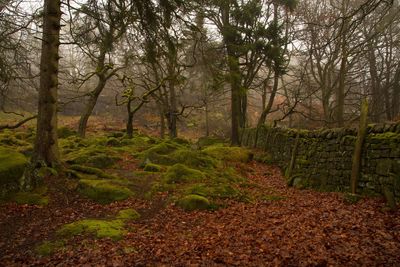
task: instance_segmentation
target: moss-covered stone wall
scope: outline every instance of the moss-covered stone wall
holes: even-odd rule
[[[342,128],[311,131],[290,129],[264,127],[260,130],[256,147],[265,151],[264,160],[278,165],[286,171],[291,160],[297,134],[299,134],[298,146],[292,171],[290,177],[295,186],[317,188],[332,191],[349,191],[353,155],[357,133],[357,129],[350,129]],[[400,198],[400,124],[387,124],[383,125],[369,125],[366,140],[363,147],[361,173],[358,185],[358,192],[368,194],[381,195],[385,189],[392,191],[396,197]],[[255,129],[244,129],[242,133],[242,144],[249,147],[254,147]]]

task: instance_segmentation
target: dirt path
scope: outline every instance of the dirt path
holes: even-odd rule
[[[67,208],[61,203],[54,203],[44,208],[10,205],[0,207],[0,265],[9,266],[33,265],[94,266],[104,265],[111,266],[224,266],[228,265],[251,266],[400,266],[400,212],[392,213],[384,210],[384,202],[379,199],[364,199],[353,205],[346,204],[339,193],[327,193],[287,188],[278,169],[253,162],[241,167],[241,171],[265,190],[267,194],[280,195],[281,199],[264,200],[252,203],[233,202],[227,208],[212,212],[205,211],[187,213],[171,205],[164,206],[137,199],[133,199],[105,206],[96,205],[87,201],[76,199],[73,206]],[[106,214],[115,214],[120,208],[132,207],[143,211],[157,209],[144,219],[129,224],[129,232],[122,241],[114,242],[107,239],[93,240],[88,238],[78,237],[70,241],[64,249],[49,257],[39,258],[32,253],[33,244],[51,237],[55,229],[64,223],[85,217],[102,216]]]

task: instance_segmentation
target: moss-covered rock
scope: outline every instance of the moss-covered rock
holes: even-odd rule
[[[112,175],[106,173],[100,169],[92,167],[81,165],[74,164],[74,165],[69,166],[69,169],[80,172],[80,173],[96,175],[97,177],[105,179],[120,179],[119,177]],[[83,178],[83,176],[79,176],[79,174],[78,173],[77,178]]]
[[[117,156],[116,152],[111,150],[104,147],[91,145],[93,146],[83,147],[79,149],[66,154],[64,157],[66,162],[72,164],[83,164],[91,166],[97,168],[107,168],[113,166],[121,158]]]
[[[177,205],[186,211],[201,210],[205,210],[210,208],[210,201],[206,198],[202,196],[192,194],[184,197],[177,201]]]
[[[248,149],[240,147],[230,147],[218,145],[214,145],[204,149],[203,152],[209,155],[218,159],[228,161],[247,162],[252,159],[253,154]]]
[[[58,241],[47,241],[43,242],[39,245],[35,247],[35,251],[38,255],[43,256],[47,256],[51,255],[55,252],[63,247],[64,247],[64,242],[60,240],[56,240]]]
[[[175,163],[176,163],[175,160],[170,157],[169,154],[176,150],[180,148],[182,148],[182,146],[178,144],[166,141],[161,143],[160,143],[150,147],[150,148],[142,152],[137,156],[142,159],[143,159],[144,162],[149,161],[153,163],[165,165],[171,165]]]
[[[219,144],[223,144],[227,142],[223,139],[216,137],[202,137],[200,138],[199,138],[196,144],[199,148],[205,148],[205,147],[214,145]]]
[[[22,204],[35,205],[44,206],[48,204],[49,200],[49,198],[40,194],[31,192],[19,192],[12,196],[11,200],[17,203],[18,204]]]
[[[62,237],[69,238],[74,237],[72,236],[87,234],[92,235],[97,238],[110,238],[114,240],[119,240],[123,238],[123,235],[127,232],[124,228],[124,221],[119,219],[113,220],[85,219],[68,224],[64,225],[61,229],[57,231],[57,234]]]
[[[23,176],[25,168],[28,163],[28,161],[25,156],[20,153],[14,151],[10,149],[0,148],[0,196],[3,196],[10,191],[18,189],[19,183],[20,178]]]
[[[203,180],[206,177],[204,173],[198,170],[194,169],[192,169],[182,164],[175,164],[169,168],[164,176],[164,178],[165,182],[171,184],[178,183],[182,183],[195,181],[199,181]]]
[[[151,172],[160,172],[162,169],[163,168],[159,165],[151,163],[147,163],[144,168],[144,171]]]
[[[123,181],[109,180],[97,180],[81,179],[79,182],[79,192],[85,196],[99,203],[103,204],[107,204],[116,201],[124,200],[133,195],[133,193],[130,189],[125,186]]]
[[[118,219],[129,221],[130,220],[136,220],[140,218],[140,215],[136,210],[132,209],[124,209],[119,211],[116,217]]]
[[[179,163],[183,164],[192,168],[213,168],[217,166],[219,162],[215,159],[204,153],[204,152],[186,148],[182,148],[175,151],[170,154],[169,157],[174,163]]]

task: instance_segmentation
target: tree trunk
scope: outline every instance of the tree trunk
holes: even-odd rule
[[[78,132],[79,136],[83,138],[85,137],[86,133],[87,126],[88,120],[91,115],[96,104],[99,96],[106,84],[106,80],[105,75],[102,74],[98,75],[99,80],[97,85],[95,89],[89,96],[89,98],[86,104],[85,110],[81,116],[79,123]]]
[[[209,109],[207,101],[205,104],[205,122],[206,134],[205,132],[206,137],[209,137]]]
[[[266,107],[263,111],[259,119],[257,124],[254,142],[254,146],[255,148],[258,140],[258,138],[259,132],[261,128],[262,125],[265,124],[265,123],[267,116],[271,110],[278,88],[279,80],[279,76],[277,72],[278,71],[275,71],[274,76],[274,82],[273,87],[268,103]]]
[[[241,77],[239,65],[239,59],[235,52],[235,40],[234,36],[231,32],[233,27],[230,24],[230,4],[231,3],[227,2],[222,4],[221,8],[222,12],[222,21],[224,30],[222,31],[223,35],[223,41],[226,47],[227,58],[226,58],[229,70],[229,80],[231,88],[231,145],[239,145],[240,143],[239,128],[240,124],[241,102],[241,95],[240,91],[241,83]]]
[[[42,51],[40,65],[40,81],[37,126],[37,132],[34,147],[34,151],[32,159],[32,163],[44,162],[48,166],[52,166],[59,162],[59,154],[57,132],[57,104],[59,53],[59,43],[61,11],[61,4],[59,0],[45,0],[44,5],[43,30]]]
[[[128,138],[132,138],[133,136],[133,120],[134,114],[131,109],[131,106],[132,100],[128,100],[127,106],[128,116],[126,127],[127,133]]]
[[[397,69],[394,80],[393,89],[392,104],[392,108],[393,118],[398,119],[400,119],[398,116],[400,115],[400,64],[397,68]]]
[[[382,97],[380,94],[381,85],[378,73],[377,66],[376,57],[374,48],[374,44],[370,40],[367,45],[368,49],[368,53],[369,71],[371,78],[371,89],[372,101],[370,110],[371,112],[371,118],[372,122],[379,122],[381,117],[382,111],[382,103],[381,99]]]
[[[241,87],[240,94],[240,106],[239,127],[242,128],[246,128],[247,120],[247,94]]]

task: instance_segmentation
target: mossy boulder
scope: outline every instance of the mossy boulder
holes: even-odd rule
[[[134,194],[131,190],[124,185],[126,182],[114,180],[97,180],[81,179],[79,182],[79,192],[83,195],[99,203],[103,204],[107,204],[115,201],[119,201],[124,200],[128,198]]]
[[[88,147],[84,147],[66,154],[64,157],[66,162],[72,164],[83,164],[97,168],[107,168],[113,166],[121,158],[118,157],[116,152],[101,146],[95,146],[93,145]]]
[[[56,232],[60,237],[70,238],[77,235],[83,235],[85,234],[92,235],[97,238],[110,238],[114,240],[119,240],[123,238],[123,235],[127,232],[124,228],[125,224],[123,220],[115,219],[117,220],[107,220],[89,219],[85,219],[68,224],[64,225],[61,229]]]
[[[247,162],[252,159],[253,155],[248,149],[240,147],[230,147],[218,145],[214,145],[203,149],[203,152],[210,156],[214,157],[218,159],[226,161],[241,162]]]
[[[204,173],[198,170],[190,168],[182,164],[176,164],[168,168],[167,172],[165,173],[164,178],[165,182],[169,184],[182,183],[197,181],[201,181],[202,180],[206,177]]]
[[[184,197],[177,201],[176,204],[180,207],[186,211],[201,210],[205,210],[210,208],[210,201],[206,198],[202,196],[193,194]]]
[[[0,197],[4,196],[7,192],[14,191],[19,188],[19,179],[23,176],[26,165],[27,166],[28,162],[27,158],[22,154],[10,149],[0,148]]]
[[[69,169],[75,171],[85,174],[94,175],[98,177],[98,178],[109,179],[120,179],[119,177],[105,173],[105,172],[98,168],[91,167],[82,165],[78,165],[77,164],[69,166]],[[83,178],[83,176],[80,176],[78,173],[77,177],[79,178]]]
[[[140,218],[140,214],[135,210],[130,208],[131,209],[127,209],[121,210],[119,211],[116,217],[118,219],[127,221],[132,220],[136,220]]]
[[[200,138],[199,138],[196,144],[199,148],[203,148],[214,145],[219,144],[224,144],[225,142],[225,140],[217,137],[202,137]]]
[[[151,163],[147,163],[144,168],[144,171],[151,172],[160,172],[162,169],[163,168],[159,165]]]
[[[180,163],[190,167],[193,168],[213,168],[217,166],[219,162],[205,153],[204,152],[186,148],[182,148],[175,151],[170,154],[170,158],[176,163]]]
[[[149,161],[153,163],[165,165],[171,165],[175,163],[176,163],[175,160],[170,157],[169,154],[176,150],[180,148],[182,148],[182,146],[178,144],[166,141],[161,143],[157,144],[142,152],[138,155],[139,157],[140,158],[144,160],[144,162]]]

